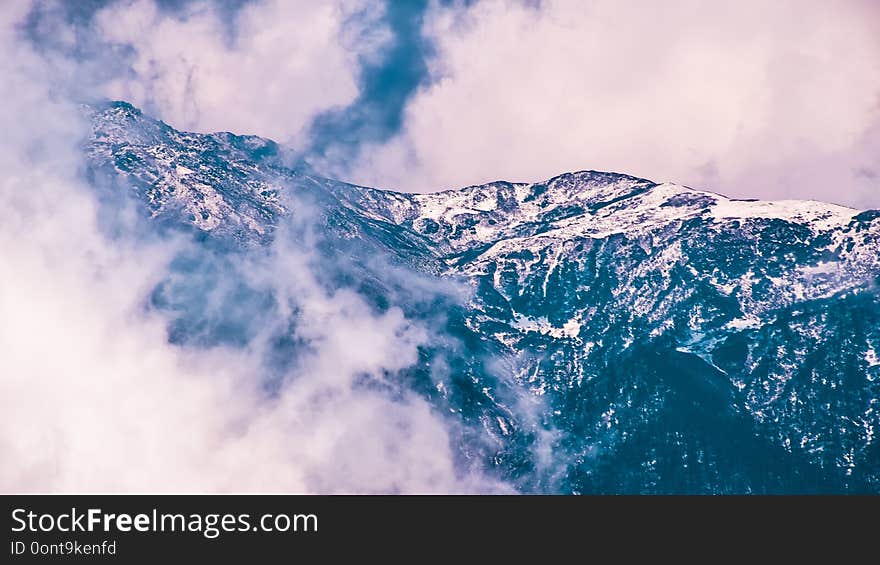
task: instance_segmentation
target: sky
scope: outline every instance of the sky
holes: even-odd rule
[[[391,398],[358,386],[365,375],[378,380],[414,364],[432,329],[396,309],[375,313],[357,293],[323,289],[312,266],[313,249],[281,238],[262,256],[234,265],[192,248],[193,242],[146,231],[123,205],[109,231],[100,200],[83,175],[80,143],[89,133],[77,104],[104,98],[126,100],[181,130],[255,133],[288,144],[293,160],[330,176],[373,186],[423,192],[496,180],[539,181],[573,169],[611,170],[745,197],[821,199],[859,207],[880,207],[880,7],[869,1],[690,2],[341,0],[101,1],[8,0],[0,5],[0,170],[0,396],[0,491],[504,492],[511,487],[457,464],[448,427],[420,397]],[[144,307],[156,286],[173,278],[175,260],[196,254],[204,259],[195,275],[242,283],[278,298],[278,310],[260,322],[267,328],[244,347],[193,347],[168,342],[169,313]],[[270,396],[260,387],[273,334],[296,312],[296,337],[311,347]],[[208,323],[222,323],[229,295],[222,286],[206,294]]]
[[[870,0],[695,1],[511,0],[389,2],[380,0],[226,0],[215,2],[172,0],[130,0],[60,3],[44,0],[35,3],[24,22],[28,38],[45,56],[76,62],[65,87],[84,95],[126,99],[180,129],[206,132],[220,130],[263,135],[290,145],[298,157],[329,177],[419,193],[497,180],[538,181],[572,170],[609,170],[716,191],[735,197],[818,199],[863,208],[880,206],[880,5]]]

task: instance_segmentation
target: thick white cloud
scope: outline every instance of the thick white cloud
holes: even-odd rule
[[[874,3],[857,1],[830,2],[698,1],[643,2],[547,0],[537,9],[516,1],[486,0],[465,12],[438,9],[425,30],[439,48],[431,83],[408,105],[404,133],[393,143],[370,150],[355,178],[360,181],[422,191],[494,180],[540,180],[565,171],[585,169],[611,170],[717,190],[731,195],[764,198],[816,198],[863,206],[880,206],[880,132],[880,11]]]
[[[346,0],[330,2],[311,0],[292,2],[268,0],[246,4],[229,22],[229,14],[220,12],[211,3],[196,3],[185,8],[182,14],[159,10],[154,0],[132,0],[113,4],[96,15],[95,30],[106,41],[131,48],[134,52],[130,72],[115,78],[103,86],[102,91],[109,98],[125,100],[152,111],[176,128],[192,131],[228,131],[257,134],[279,140],[297,143],[302,130],[318,112],[351,102],[357,95],[357,56],[376,46],[369,44],[346,44],[346,20],[355,10],[364,8],[365,2]]]
[[[163,276],[171,250],[106,241],[96,229],[94,203],[64,180],[35,173],[14,176],[3,182],[0,267],[7,275],[0,282],[0,310],[5,321],[0,329],[0,491],[92,491],[445,492],[469,491],[495,488],[477,478],[461,477],[454,467],[447,429],[422,399],[392,400],[380,392],[354,386],[357,378],[405,368],[417,361],[416,350],[426,334],[394,309],[381,316],[372,315],[357,295],[343,292],[329,296],[313,284],[293,249],[282,253],[282,260],[259,273],[285,298],[295,299],[301,306],[296,337],[313,345],[275,396],[264,392],[259,339],[248,350],[200,349],[169,345],[164,316],[143,311],[150,288]],[[29,185],[33,196],[13,201],[8,193]]]
[[[87,130],[76,109],[52,83],[64,61],[49,65],[20,39],[14,28],[28,10],[27,3],[5,4],[0,23],[0,125],[4,131],[0,163],[0,340],[0,491],[195,491],[450,492],[494,489],[498,486],[455,468],[446,424],[418,396],[393,400],[380,391],[356,385],[365,374],[380,379],[417,361],[417,348],[426,338],[426,330],[395,309],[375,315],[354,292],[327,292],[311,277],[309,249],[277,247],[271,258],[245,265],[254,283],[272,290],[281,304],[299,304],[295,337],[311,345],[272,395],[264,389],[263,351],[270,336],[259,335],[245,348],[172,346],[167,340],[168,315],[146,308],[152,287],[167,276],[169,261],[187,243],[142,237],[130,226],[109,236],[102,228],[96,196],[80,179],[81,154],[77,145]],[[268,324],[285,323],[284,312]]]

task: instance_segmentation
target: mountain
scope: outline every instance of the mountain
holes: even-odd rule
[[[421,363],[393,377],[395,384],[423,395],[450,423],[461,464],[480,467],[526,492],[619,493],[695,493],[880,492],[880,299],[880,211],[860,211],[821,202],[736,200],[709,192],[612,173],[585,171],[563,174],[541,183],[498,182],[429,194],[408,194],[351,185],[285,165],[284,150],[268,139],[224,133],[181,133],[121,101],[87,109],[94,129],[85,147],[90,177],[108,199],[133,194],[148,223],[188,233],[211,252],[180,262],[181,277],[154,292],[153,306],[175,314],[168,339],[191,343],[246,343],[271,300],[242,282],[222,320],[208,319],[198,301],[205,284],[219,284],[202,270],[205,259],[258,253],[280,236],[291,237],[287,218],[306,217],[317,227],[318,264],[326,285],[355,289],[379,310],[394,306],[438,329],[435,341],[421,349]],[[273,361],[281,372],[299,346],[279,335]]]

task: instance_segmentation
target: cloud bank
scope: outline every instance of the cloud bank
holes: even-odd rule
[[[401,135],[391,143],[375,145],[354,176],[361,182],[425,191],[502,179],[539,181],[564,171],[587,169],[610,170],[714,190],[734,196],[762,198],[815,198],[859,206],[880,206],[880,177],[876,168],[880,149],[880,10],[875,3],[854,0],[841,2],[702,2],[686,0],[659,3],[606,1],[550,0],[537,4],[504,0],[486,0],[463,11],[437,9],[424,30],[436,47],[429,83],[409,102]]]
[[[63,52],[89,71],[73,78],[89,95],[126,99],[182,130],[250,132],[286,142],[303,160],[328,175],[363,184],[423,192],[496,180],[539,181],[566,171],[589,169],[617,171],[721,192],[735,197],[820,199],[860,207],[880,206],[880,9],[871,0],[747,2],[679,0],[660,3],[601,0],[482,0],[478,2],[383,2],[379,0],[202,2],[196,1],[118,0],[78,17],[57,15],[52,2],[40,2],[36,44]]]

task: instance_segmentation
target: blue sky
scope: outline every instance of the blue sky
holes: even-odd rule
[[[268,136],[290,145],[299,157],[326,174],[357,182],[414,191],[427,191],[500,179],[537,181],[567,170],[613,170],[747,197],[824,199],[859,207],[880,206],[877,156],[880,152],[880,22],[877,5],[867,0],[835,2],[702,2],[679,0],[664,3],[561,0],[412,1],[354,0],[278,2],[271,0],[128,0],[61,3],[44,0],[32,4],[23,23],[30,41],[55,62],[65,61],[61,88],[82,97],[125,98],[179,128],[203,131],[222,129]]]

